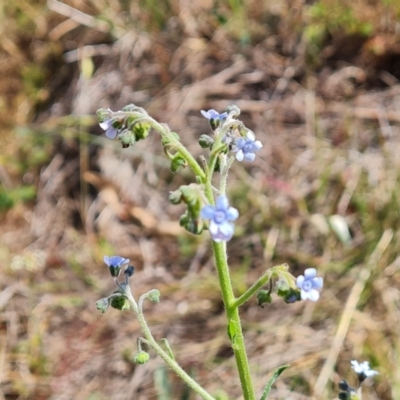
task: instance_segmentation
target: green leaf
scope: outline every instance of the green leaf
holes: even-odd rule
[[[260,400],[266,400],[270,392],[271,388],[275,381],[276,381],[283,371],[289,367],[289,365],[285,365],[277,368],[267,383],[264,389],[262,396]]]
[[[236,342],[237,332],[237,327],[234,321],[230,320],[227,327],[228,335],[230,339],[232,344],[232,348],[235,350],[238,350],[238,346]]]
[[[161,340],[163,343],[166,350],[168,354],[171,358],[171,359],[175,360],[172,350],[168,341],[166,338],[162,338]]]

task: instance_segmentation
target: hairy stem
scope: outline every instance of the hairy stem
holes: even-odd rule
[[[146,340],[146,344],[148,344],[180,378],[194,391],[200,395],[204,400],[214,400],[216,399],[212,396],[204,389],[184,371],[170,355],[166,353],[156,341],[151,333],[143,314],[140,309],[134,298],[128,286],[127,286],[124,293],[128,300],[138,319],[139,323],[141,327]]]
[[[151,120],[151,125],[155,130],[159,132],[160,135],[167,138],[173,145],[176,151],[185,159],[192,170],[196,176],[200,178],[201,182],[205,183],[206,179],[206,175],[204,171],[199,164],[186,148],[171,132],[168,127],[165,126],[152,119]]]
[[[223,301],[225,306],[228,322],[228,332],[232,345],[235,356],[243,393],[245,400],[255,400],[255,395],[251,378],[249,364],[247,356],[238,308],[232,307],[235,301],[235,297],[232,288],[227,261],[226,250],[226,242],[218,243],[213,241],[212,244],[216,266],[218,273],[219,281],[221,289]]]

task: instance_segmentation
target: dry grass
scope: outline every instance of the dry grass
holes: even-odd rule
[[[0,399],[100,399],[171,400],[196,398],[154,357],[145,366],[134,366],[131,361],[140,327],[128,312],[109,311],[103,316],[95,308],[95,301],[115,290],[101,261],[104,254],[118,254],[130,258],[137,268],[133,291],[139,294],[155,287],[162,292],[162,303],[147,307],[146,314],[157,338],[167,337],[182,366],[221,399],[240,399],[240,388],[226,334],[224,315],[206,235],[196,238],[182,231],[176,222],[182,210],[168,203],[168,193],[192,178],[187,171],[173,177],[155,136],[126,151],[103,137],[92,116],[99,107],[118,109],[131,102],[146,108],[150,114],[181,134],[182,140],[195,154],[201,154],[196,138],[209,130],[198,110],[213,108],[221,111],[229,104],[238,104],[244,121],[265,145],[252,165],[235,165],[230,177],[230,200],[240,211],[237,234],[228,247],[233,281],[239,294],[267,268],[286,261],[295,275],[310,267],[317,267],[325,277],[325,287],[320,302],[287,306],[278,300],[261,310],[254,301],[243,307],[242,314],[256,389],[260,393],[270,373],[280,364],[291,364],[272,392],[271,399],[333,399],[337,394],[337,382],[343,378],[355,383],[349,367],[350,359],[367,360],[380,372],[373,385],[364,387],[364,400],[400,398],[399,373],[399,279],[400,117],[400,53],[393,26],[399,6],[361,3],[352,12],[361,25],[368,18],[375,30],[362,40],[352,31],[342,34],[300,1],[282,1],[259,8],[256,2],[225,2],[216,9],[211,2],[169,1],[164,8],[148,0],[125,5],[116,1],[79,3],[71,0],[68,9],[55,0],[49,1],[47,10],[41,2],[20,1],[2,8],[5,24],[0,36],[0,63],[7,66],[0,81],[4,150],[1,155],[0,178],[7,198],[13,206],[1,214],[0,358],[1,368]],[[330,217],[340,215],[350,228],[351,240],[341,242]],[[22,197],[20,189],[29,184],[37,189],[36,202]],[[319,38],[302,34],[322,22],[328,30]]]

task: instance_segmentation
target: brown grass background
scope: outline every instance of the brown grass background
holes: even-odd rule
[[[140,331],[132,314],[111,309],[104,316],[95,309],[95,301],[115,290],[102,260],[105,254],[129,257],[137,269],[131,286],[137,296],[153,288],[160,289],[162,302],[146,306],[146,316],[156,338],[167,337],[181,365],[220,400],[241,399],[240,386],[226,332],[224,313],[207,235],[196,237],[184,232],[177,222],[183,208],[168,203],[168,192],[192,181],[190,171],[172,175],[155,133],[133,148],[122,149],[119,143],[107,140],[93,117],[99,107],[117,110],[130,103],[144,107],[150,115],[180,134],[183,143],[197,156],[202,154],[196,139],[210,130],[199,110],[213,108],[221,112],[232,103],[240,107],[243,121],[265,145],[253,164],[234,164],[229,181],[229,198],[240,213],[235,236],[227,246],[235,292],[240,294],[266,269],[286,261],[295,275],[315,266],[326,281],[320,301],[286,305],[279,299],[262,309],[251,300],[241,311],[255,387],[259,394],[274,369],[283,364],[291,365],[274,386],[270,399],[335,399],[340,378],[357,384],[349,365],[351,359],[366,360],[381,374],[363,386],[363,399],[400,399],[399,289],[400,67],[400,8],[396,1],[283,0],[279,1],[138,1],[98,0],[38,1],[20,0],[1,5],[0,56],[0,152],[0,399],[171,400],[196,399],[153,353],[148,364],[136,367],[131,361]],[[349,227],[351,240],[341,241],[332,216],[339,216]]]

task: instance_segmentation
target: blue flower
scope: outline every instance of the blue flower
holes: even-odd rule
[[[216,111],[213,109],[211,109],[207,111],[201,110],[201,114],[206,118],[208,119],[212,129],[216,129],[227,117],[228,116],[227,112],[220,114]]]
[[[222,195],[217,198],[215,206],[211,205],[207,205],[203,207],[200,214],[202,218],[210,220],[209,227],[209,231],[212,238],[215,242],[227,241],[231,239],[233,235],[234,231],[234,224],[229,221],[233,221],[237,219],[239,215],[238,210],[234,208],[229,206],[229,201],[225,195]]]
[[[252,132],[248,131],[246,137],[247,138],[241,137],[236,140],[236,148],[233,150],[237,152],[236,159],[240,162],[244,160],[249,161],[254,161],[255,157],[255,151],[260,150],[263,146],[261,142],[255,140],[255,136]]]
[[[299,289],[301,289],[301,299],[304,300],[308,299],[312,301],[317,301],[319,298],[319,294],[318,289],[321,289],[323,286],[323,277],[316,277],[316,268],[309,268],[304,271],[304,276],[302,275],[298,276],[296,280],[296,284]]]
[[[130,260],[119,256],[115,256],[107,257],[109,256],[104,256],[104,261],[106,265],[107,265],[110,272],[111,276],[116,277],[118,277],[120,272],[123,265],[129,263]]]
[[[378,372],[371,369],[370,369],[368,360],[361,363],[355,360],[352,360],[351,363],[352,369],[355,371],[359,378],[360,382],[364,381],[366,378],[374,376],[380,373],[378,373]]]
[[[111,139],[113,139],[117,136],[118,130],[117,128],[113,127],[113,120],[111,119],[109,119],[99,123],[100,127],[104,130],[106,131],[106,136]]]

